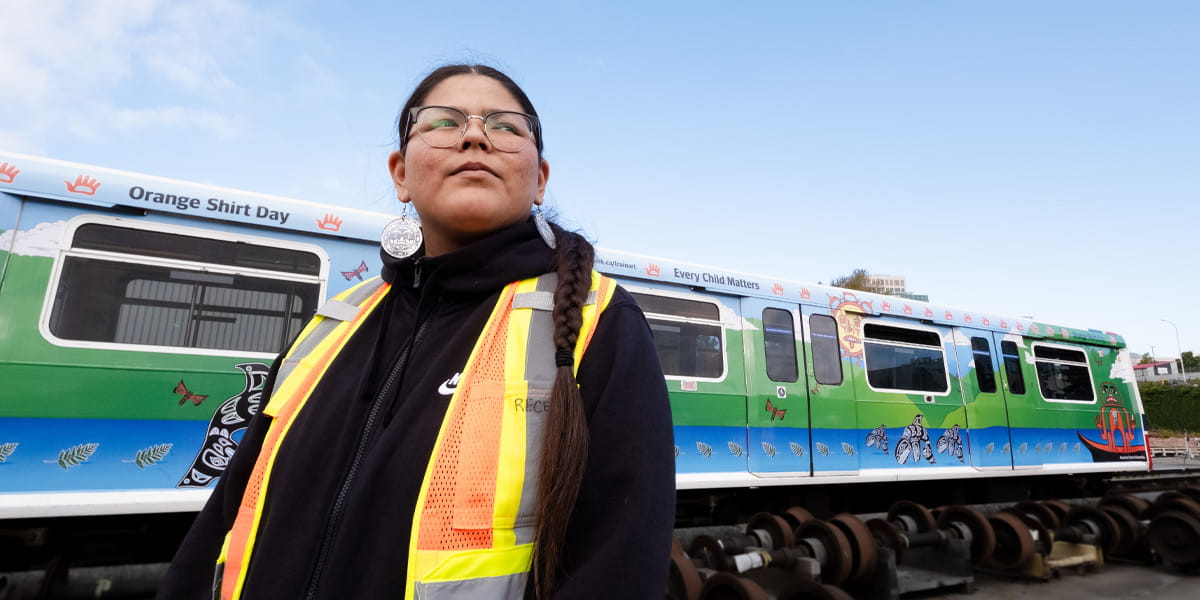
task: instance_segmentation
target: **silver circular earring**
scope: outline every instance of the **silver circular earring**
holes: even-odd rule
[[[385,252],[394,258],[401,259],[409,257],[419,249],[423,241],[423,234],[419,225],[414,220],[410,220],[407,216],[409,205],[405,202],[402,214],[398,219],[391,220],[384,228],[381,237],[381,245]]]
[[[541,206],[537,204],[534,216],[534,222],[539,234],[548,247],[552,249],[556,249],[556,237],[548,222],[545,218],[542,212]]]

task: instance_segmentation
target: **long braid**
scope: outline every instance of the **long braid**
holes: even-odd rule
[[[590,290],[594,251],[590,243],[581,236],[552,225],[557,239],[557,284],[552,315],[554,326],[553,340],[557,351],[557,370],[550,398],[550,407],[544,436],[537,502],[536,544],[533,565],[534,589],[539,600],[549,599],[557,587],[557,576],[562,564],[567,525],[580,489],[588,453],[589,433],[581,394],[573,370],[573,356],[582,323],[582,310]]]

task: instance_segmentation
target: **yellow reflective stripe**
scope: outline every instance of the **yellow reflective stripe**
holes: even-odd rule
[[[497,471],[494,511],[493,543],[494,547],[513,546],[516,542],[516,536],[512,530],[519,511],[526,464],[526,412],[516,410],[514,402],[519,397],[528,408],[528,386],[525,373],[527,346],[533,309],[517,309],[509,312],[508,337],[506,341],[504,409],[502,413],[501,446]],[[536,290],[537,278],[532,278],[519,282],[514,294],[520,294]]]
[[[422,582],[429,583],[479,578],[504,576],[528,571],[531,567],[533,544],[525,544],[504,548],[492,548],[456,551],[429,551],[440,563],[438,567],[428,573],[426,577],[421,578]]]
[[[231,534],[228,532],[224,538],[223,543],[218,556],[217,563],[219,565],[225,563],[230,543],[231,538]]]
[[[259,489],[258,497],[236,577],[233,594],[234,599],[240,598],[248,571],[265,504],[274,463],[296,416],[303,409],[316,385],[314,382],[308,391],[289,401],[297,404],[289,419],[272,420],[271,429],[282,427],[274,445],[270,448]],[[386,294],[391,286],[383,286],[364,302],[357,317],[353,321],[347,322],[336,328],[324,339],[301,361],[301,365],[327,367],[336,359],[337,355]],[[308,371],[298,367],[272,395],[272,402],[278,397],[288,398],[297,393],[297,388],[307,379]],[[311,357],[323,357],[332,348],[330,359],[325,365],[315,365],[316,360]],[[316,377],[321,378],[325,372],[319,372]]]
[[[598,316],[607,306],[611,300],[615,289],[615,285],[608,285],[603,298],[599,292],[603,276],[593,270],[591,280],[591,291],[596,293],[596,303],[585,305],[582,309],[582,323],[580,328],[579,339],[574,352],[574,361],[573,370],[576,375],[586,347],[586,342],[590,337],[596,326]]]
[[[408,564],[408,580],[405,590],[405,600],[414,600],[414,582],[423,580],[425,575],[440,563],[439,555],[455,554],[455,552],[419,551],[418,544],[422,513],[427,498],[433,471],[447,431],[447,425],[466,387],[460,384],[456,389],[445,411],[433,449],[428,460],[415,507],[410,538]],[[494,321],[507,310],[511,303],[517,283],[510,284],[504,288],[484,327],[484,331],[488,331]],[[471,352],[459,382],[469,381],[480,350],[483,345],[477,341]]]
[[[310,319],[297,337],[293,344],[293,347],[297,346],[302,342],[310,335],[312,331],[324,317]],[[372,280],[367,280],[356,285],[333,297],[334,300],[343,300],[359,288],[365,285],[371,284]]]
[[[315,358],[324,356],[323,351],[328,348],[332,340],[338,339],[343,327],[350,326],[353,322],[347,321],[330,331],[315,347],[310,349],[296,366],[283,381],[278,383],[279,388],[273,392],[266,405],[262,409],[265,415],[276,417],[282,408],[283,403],[289,400],[297,387],[305,377],[303,375],[311,371],[316,362]],[[292,345],[293,349],[302,347],[307,338],[326,318],[318,315],[310,319]],[[367,312],[363,314],[363,318],[371,312],[383,296],[378,289],[372,296],[367,298],[362,305],[367,307]],[[368,280],[350,288],[334,297],[335,300],[343,300],[365,285],[372,285],[379,282],[373,280]],[[389,285],[383,285],[380,290],[390,289]],[[283,358],[286,360],[291,357],[291,352]],[[356,323],[353,328],[357,329]]]

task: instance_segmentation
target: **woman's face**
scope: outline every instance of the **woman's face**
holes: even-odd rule
[[[389,167],[401,202],[412,202],[421,218],[427,256],[434,256],[455,250],[492,232],[523,221],[534,204],[541,204],[549,172],[548,163],[539,158],[535,144],[531,143],[523,150],[513,153],[495,150],[485,136],[481,119],[470,119],[465,135],[459,143],[449,148],[432,148],[415,134],[411,135],[404,153],[393,152],[389,158]],[[500,83],[486,76],[465,74],[450,77],[435,86],[420,105],[454,107],[469,115],[482,115],[501,110],[523,112],[522,106]]]

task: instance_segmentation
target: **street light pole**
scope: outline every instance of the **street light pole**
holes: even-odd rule
[[[1186,369],[1184,363],[1178,330],[1178,327],[1173,322],[1166,319],[1159,319],[1171,325],[1175,330],[1177,342],[1177,346],[1180,358],[1180,367],[1183,378],[1183,382],[1187,384],[1187,378]]]

